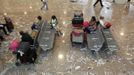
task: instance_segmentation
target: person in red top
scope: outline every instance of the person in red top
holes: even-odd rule
[[[89,22],[89,26],[92,26],[94,30],[95,28],[96,30],[96,25],[97,25],[96,21],[97,23],[96,18],[95,16],[92,16],[91,20]]]

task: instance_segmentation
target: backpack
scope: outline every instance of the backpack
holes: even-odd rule
[[[16,38],[14,41],[13,39],[9,45],[9,49],[13,52],[17,52],[16,51],[19,46],[19,42]]]
[[[32,31],[34,29],[37,29],[38,28],[36,24],[34,22],[33,25],[31,27]]]

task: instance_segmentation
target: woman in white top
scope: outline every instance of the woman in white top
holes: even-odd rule
[[[51,18],[51,23],[50,21],[51,29],[55,29],[57,33],[58,36],[62,35],[62,33],[59,26],[57,25],[58,23],[58,21],[55,15],[54,14]]]
[[[58,21],[55,15],[54,14],[51,18],[51,22],[50,22],[52,30],[53,28],[56,29],[57,27]]]

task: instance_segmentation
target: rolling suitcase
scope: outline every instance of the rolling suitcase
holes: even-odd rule
[[[17,50],[17,56],[16,57],[18,61],[19,59],[21,63],[26,63],[28,58],[28,54],[29,56],[28,51],[29,49],[30,51],[30,44],[27,42],[21,42]]]

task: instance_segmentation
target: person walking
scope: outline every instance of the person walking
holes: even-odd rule
[[[46,10],[48,10],[48,1],[46,0],[41,0],[42,4],[43,2],[43,7],[42,5],[41,9],[42,11],[45,7]]]
[[[97,0],[93,6],[95,7],[95,6],[99,1],[102,8],[103,7],[102,0]]]

